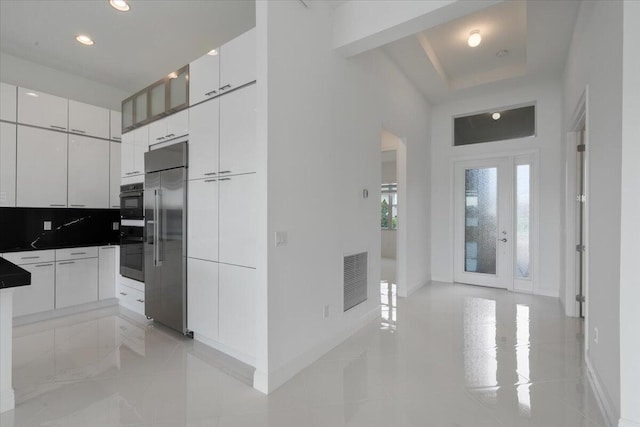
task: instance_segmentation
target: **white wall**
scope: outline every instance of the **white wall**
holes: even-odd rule
[[[640,20],[640,2],[630,0],[624,4],[623,75],[623,113],[622,146],[621,237],[620,306],[620,321],[621,361],[620,371],[621,385],[621,427],[625,426],[640,425],[640,406],[638,402],[640,398],[640,346],[638,313],[640,313],[640,279],[638,279],[638,261],[640,257],[640,199],[638,192],[640,185],[640,122],[640,53],[637,44],[640,39],[640,28],[637,24]]]
[[[564,112],[565,122],[569,120],[583,92],[588,84],[587,114],[588,200],[588,293],[586,319],[588,343],[587,358],[598,384],[610,421],[617,424],[620,410],[620,295],[621,174],[622,52],[623,3],[599,1],[582,3],[576,24],[572,43],[566,66],[564,80]],[[594,328],[599,329],[599,344],[593,342]],[[565,123],[566,130],[570,123]]]
[[[0,53],[0,81],[19,86],[102,107],[121,111],[121,101],[131,94],[120,89],[112,87],[78,76],[19,58],[5,53]]]
[[[370,71],[376,56],[347,61],[333,52],[331,40],[332,19],[330,6],[315,2],[309,10],[297,2],[272,1],[257,3],[258,40],[264,53],[258,56],[258,81],[267,83],[259,92],[258,126],[267,132],[268,237],[279,231],[288,232],[288,245],[279,247],[268,245],[267,283],[267,307],[257,310],[262,317],[257,323],[266,325],[260,332],[258,356],[255,386],[264,391],[273,390],[368,321],[379,316],[380,247],[378,190],[381,182],[380,134],[385,112],[390,111],[400,116],[413,109],[411,120],[418,118],[421,125],[404,127],[405,122],[398,123],[399,134],[416,141],[416,156],[426,153],[428,107],[395,68],[388,66],[380,73]],[[342,309],[343,255],[368,250],[369,299],[365,302],[343,314]],[[386,96],[396,91],[407,99],[398,104]],[[330,316],[324,320],[322,314],[324,305],[330,305]],[[381,75],[393,75],[393,81],[377,80]],[[369,199],[361,197],[364,188],[370,191]],[[387,110],[381,107],[385,101],[394,105]],[[428,271],[420,281],[426,284]]]
[[[550,81],[523,86],[515,90],[496,91],[484,96],[445,103],[434,107],[432,121],[432,159],[431,163],[432,191],[432,279],[452,283],[454,246],[453,235],[453,160],[459,157],[491,155],[501,153],[516,153],[523,150],[539,150],[539,243],[540,247],[538,265],[534,267],[534,293],[553,296],[559,296],[560,276],[560,239],[562,187],[561,160],[562,141],[561,132],[561,83]],[[536,101],[537,132],[535,137],[457,147],[453,147],[452,116],[525,103]]]

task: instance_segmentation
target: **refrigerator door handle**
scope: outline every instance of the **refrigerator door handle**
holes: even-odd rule
[[[154,228],[153,232],[154,236],[153,245],[153,261],[155,267],[161,266],[161,262],[159,258],[159,252],[160,238],[159,232],[160,228],[159,207],[159,190],[155,188],[154,193],[154,208],[153,213],[154,219],[153,224]]]

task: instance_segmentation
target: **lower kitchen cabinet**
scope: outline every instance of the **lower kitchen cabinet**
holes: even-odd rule
[[[98,300],[98,258],[88,258],[56,262],[56,308],[61,308],[90,302],[94,302]]]
[[[31,273],[31,285],[29,286],[15,288],[14,292],[13,311],[13,316],[19,316],[52,310],[54,309],[55,275],[55,267],[53,262],[37,263],[19,266]]]
[[[116,295],[115,287],[116,275],[116,260],[119,259],[117,246],[105,246],[99,248],[98,265],[98,299],[101,300],[115,297]]]
[[[130,286],[128,286],[122,283],[118,283],[116,290],[120,305],[141,315],[145,315],[145,304],[144,299],[145,295],[143,291]]]
[[[188,285],[187,300],[188,312],[187,325],[188,329],[194,332],[195,338],[205,342],[209,340],[218,341],[218,263],[197,259],[187,258],[188,278]]]
[[[219,342],[235,352],[235,357],[249,364],[255,363],[256,345],[256,269],[219,264],[218,284],[219,288]]]

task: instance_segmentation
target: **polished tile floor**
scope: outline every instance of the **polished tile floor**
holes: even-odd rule
[[[593,427],[605,425],[586,377],[581,343],[582,321],[563,317],[558,300],[470,286],[433,283],[406,299],[396,299],[394,284],[383,281],[381,288],[381,317],[338,346],[271,395],[265,396],[215,367],[200,355],[196,344],[162,328],[137,324],[111,309],[15,328],[14,373],[17,408],[0,416],[1,427],[36,426],[172,426],[224,427],[228,426],[319,427],[361,426],[508,427],[532,426],[551,427]]]

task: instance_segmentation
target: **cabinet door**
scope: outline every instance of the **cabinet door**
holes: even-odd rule
[[[256,216],[256,204],[255,200],[256,174],[247,174],[219,179],[219,262],[256,268],[257,262]]]
[[[122,119],[121,128],[124,130],[128,128],[133,125],[134,115],[134,101],[132,97],[122,102]]]
[[[219,264],[219,342],[242,354],[236,356],[245,356],[243,361],[250,364],[256,353],[256,319],[255,315],[256,307],[256,288],[255,283],[256,271],[253,269],[222,264]]]
[[[120,208],[120,202],[119,198],[120,190],[121,164],[121,149],[122,143],[114,142],[109,143],[110,149],[109,176],[109,208]]]
[[[151,145],[163,142],[167,139],[167,118],[164,118],[153,122],[148,125],[148,137],[149,145]]]
[[[98,268],[99,266],[98,279],[98,299],[101,300],[115,297],[115,291],[116,271],[115,267],[116,257],[116,246],[107,246],[99,248]]]
[[[212,100],[190,108],[189,111],[190,118],[189,153],[189,170],[188,168],[189,179],[194,179],[216,176],[218,171],[219,147],[219,111],[220,99],[214,99]]]
[[[67,130],[68,118],[68,100],[60,97],[19,87],[18,90],[18,121],[19,123],[65,131]]]
[[[31,273],[31,285],[29,286],[14,288],[13,316],[18,316],[36,313],[54,309],[55,273],[54,262],[25,265],[19,266]]]
[[[132,175],[135,167],[134,156],[135,151],[134,140],[134,135],[135,131],[131,131],[122,135],[121,152],[120,163],[121,173],[121,177],[125,178]]]
[[[63,133],[23,126],[17,126],[17,184],[16,205],[20,207],[67,207],[67,134]]]
[[[4,83],[0,83],[0,120],[3,120],[12,122],[16,122],[17,116],[16,112],[17,104],[17,90],[16,86],[11,85]]]
[[[218,183],[216,179],[211,178],[202,180],[193,180],[188,182],[188,211],[187,209],[188,220],[187,253],[189,257],[197,258],[212,261],[218,261]]]
[[[194,332],[196,340],[202,337],[211,340],[218,340],[218,263],[195,259],[187,258],[188,278],[188,288],[187,299],[188,313],[187,323],[188,329]]]
[[[148,152],[149,144],[149,125],[138,128],[134,132],[134,146],[135,150],[134,155],[134,170],[132,175],[139,175],[145,173],[144,162],[144,153]]]
[[[121,141],[122,114],[119,112],[114,110],[110,110],[110,139],[112,140]]]
[[[167,140],[173,139],[182,136],[189,134],[189,109],[185,109],[171,115],[166,118],[167,122]]]
[[[239,36],[222,46],[220,50],[220,89],[222,92],[234,89],[245,84],[256,80],[256,33],[255,28]]]
[[[207,54],[190,63],[189,68],[189,94],[190,106],[210,98],[218,95],[220,66],[220,57],[217,49],[215,55]]]
[[[168,110],[171,111],[179,110],[188,106],[188,66],[186,66],[170,74],[170,77],[167,83],[168,85],[168,93],[169,97],[168,101]]]
[[[68,157],[69,161],[68,180],[68,201],[69,207],[91,208],[109,208],[109,202],[109,153],[109,141],[77,135],[69,135],[69,148]]]
[[[103,108],[92,105],[79,102],[73,100],[69,100],[69,131],[74,133],[108,139],[110,135],[110,114],[108,109]]]
[[[255,84],[221,97],[220,102],[220,173],[238,174],[256,172],[256,97]]]
[[[15,193],[16,177],[16,125],[10,123],[0,122],[0,207],[14,207],[16,203]]]
[[[90,302],[94,302],[98,300],[98,258],[90,258],[67,261],[60,261],[56,262],[55,300],[56,308],[61,308]]]

